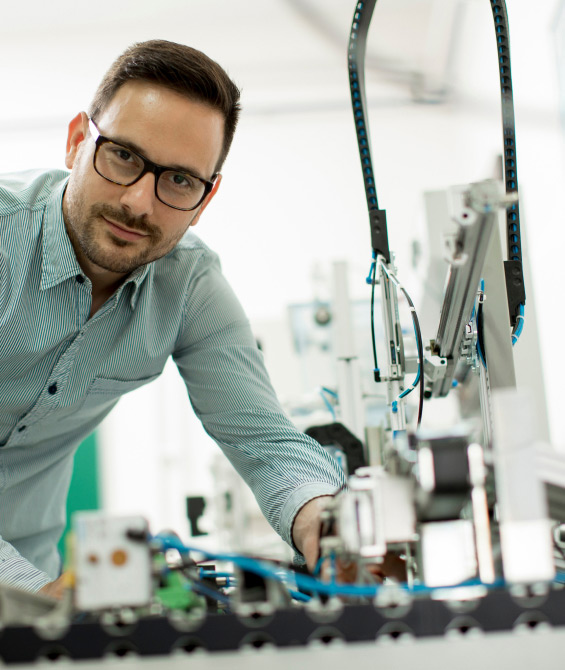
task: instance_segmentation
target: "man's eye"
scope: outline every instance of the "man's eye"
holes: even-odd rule
[[[180,173],[170,173],[169,180],[172,186],[176,188],[185,189],[190,189],[194,187],[194,183],[187,175]]]
[[[125,162],[129,162],[132,158],[132,153],[127,150],[123,148],[119,148],[115,150],[115,153],[119,159],[124,161]]]

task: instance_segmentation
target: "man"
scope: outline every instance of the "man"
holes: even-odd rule
[[[323,501],[343,484],[343,476],[332,457],[288,422],[275,397],[243,311],[220,272],[218,258],[190,231],[221,186],[220,170],[231,144],[239,113],[239,92],[223,70],[195,49],[164,41],[151,41],[132,46],[113,64],[99,87],[89,112],[79,114],[70,122],[65,163],[72,173],[57,170],[9,175],[0,180],[0,510],[0,582],[59,596],[62,584],[56,546],[64,524],[64,507],[75,448],[111,410],[121,395],[156,378],[171,355],[185,381],[192,405],[206,428],[251,487],[265,515],[276,530],[314,565],[318,551],[318,520]]]

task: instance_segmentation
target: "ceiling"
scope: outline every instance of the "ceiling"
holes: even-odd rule
[[[10,103],[0,107],[0,118],[5,124],[50,123],[87,104],[98,81],[117,54],[133,42],[158,37],[186,43],[204,51],[223,65],[242,88],[244,105],[251,113],[263,113],[272,109],[294,111],[297,107],[317,109],[348,106],[346,57],[349,32],[356,2],[349,0],[152,0],[99,0],[95,3],[73,0],[31,0],[25,3],[5,2],[0,30],[0,70],[5,90],[12,93]],[[368,43],[367,70],[372,85],[371,96],[390,101],[410,97],[416,82],[420,84],[428,76],[431,94],[441,92],[456,49],[454,39],[464,18],[464,7],[470,0],[381,0],[375,10]]]

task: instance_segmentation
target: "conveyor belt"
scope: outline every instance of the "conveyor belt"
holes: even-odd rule
[[[514,597],[507,589],[493,590],[480,599],[455,602],[443,601],[428,597],[417,598],[399,607],[381,607],[371,604],[345,605],[316,612],[300,608],[279,609],[262,616],[241,616],[237,614],[212,614],[200,619],[182,622],[162,616],[146,617],[121,628],[105,626],[96,621],[71,624],[58,635],[44,634],[32,627],[7,626],[0,631],[0,664],[30,663],[43,659],[69,658],[75,660],[100,659],[109,656],[137,655],[141,657],[164,655],[177,651],[191,652],[199,649],[211,652],[232,651],[269,645],[281,649],[304,647],[314,641],[328,643],[334,640],[361,643],[383,639],[393,640],[405,635],[418,639],[442,637],[451,631],[465,633],[471,630],[486,633],[512,631],[518,627],[531,628],[544,624],[559,627],[565,626],[565,590],[555,588],[545,595],[537,595],[524,599]],[[375,662],[378,667],[379,657],[375,646]]]

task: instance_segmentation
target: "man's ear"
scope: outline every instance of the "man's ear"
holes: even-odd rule
[[[200,206],[196,215],[192,221],[191,220],[190,226],[195,226],[204,210],[212,199],[216,193],[221,183],[222,175],[218,174],[215,181],[212,189]]]
[[[69,124],[67,142],[66,147],[65,164],[68,169],[72,169],[76,158],[79,146],[85,138],[88,131],[88,117],[83,111],[76,115]]]

